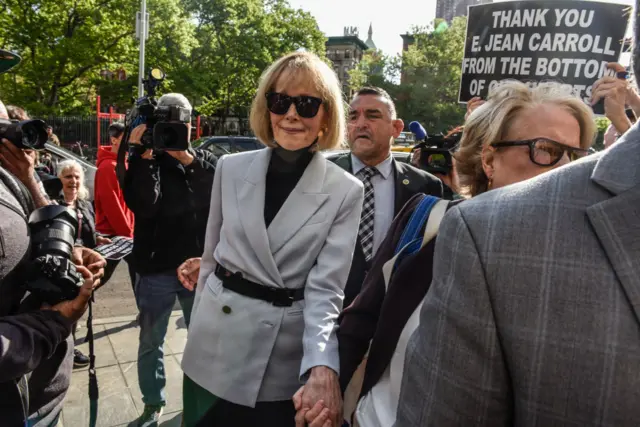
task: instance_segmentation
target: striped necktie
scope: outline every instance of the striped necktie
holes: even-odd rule
[[[362,246],[366,261],[369,261],[373,255],[374,229],[374,217],[375,201],[373,184],[371,180],[378,172],[376,168],[372,167],[365,167],[359,171],[356,175],[364,184],[364,199],[359,230],[359,234],[360,242]]]

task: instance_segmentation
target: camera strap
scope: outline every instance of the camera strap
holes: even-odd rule
[[[89,365],[88,369],[89,379],[89,388],[90,410],[89,426],[94,427],[97,421],[98,403],[99,392],[95,366],[94,338],[93,329],[93,314],[92,310],[94,299],[94,295],[92,294],[88,307],[87,328],[87,334],[85,340],[89,346]]]

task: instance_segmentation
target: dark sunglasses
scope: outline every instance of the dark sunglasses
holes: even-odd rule
[[[319,98],[304,95],[293,97],[281,93],[273,92],[266,93],[266,96],[268,109],[274,114],[279,115],[285,115],[289,110],[292,103],[294,104],[298,115],[303,118],[312,118],[316,116],[323,101]]]
[[[491,147],[497,148],[517,146],[529,146],[529,158],[534,164],[547,167],[557,164],[563,157],[566,152],[570,161],[574,161],[587,155],[589,150],[569,146],[546,138],[535,138],[535,139],[516,141],[503,141],[490,144]]]

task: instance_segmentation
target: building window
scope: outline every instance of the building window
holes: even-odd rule
[[[351,59],[352,53],[350,50],[345,50],[345,56],[344,54],[345,59]]]
[[[346,66],[343,68],[344,78],[346,80],[348,80],[349,77],[350,67]]]

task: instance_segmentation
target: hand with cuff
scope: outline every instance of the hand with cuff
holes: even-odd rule
[[[294,406],[297,412],[295,419],[296,423],[296,427],[341,427],[343,419],[343,404],[339,381],[337,373],[331,369],[325,366],[317,366],[311,369],[311,374],[306,384],[300,388],[293,398]]]

